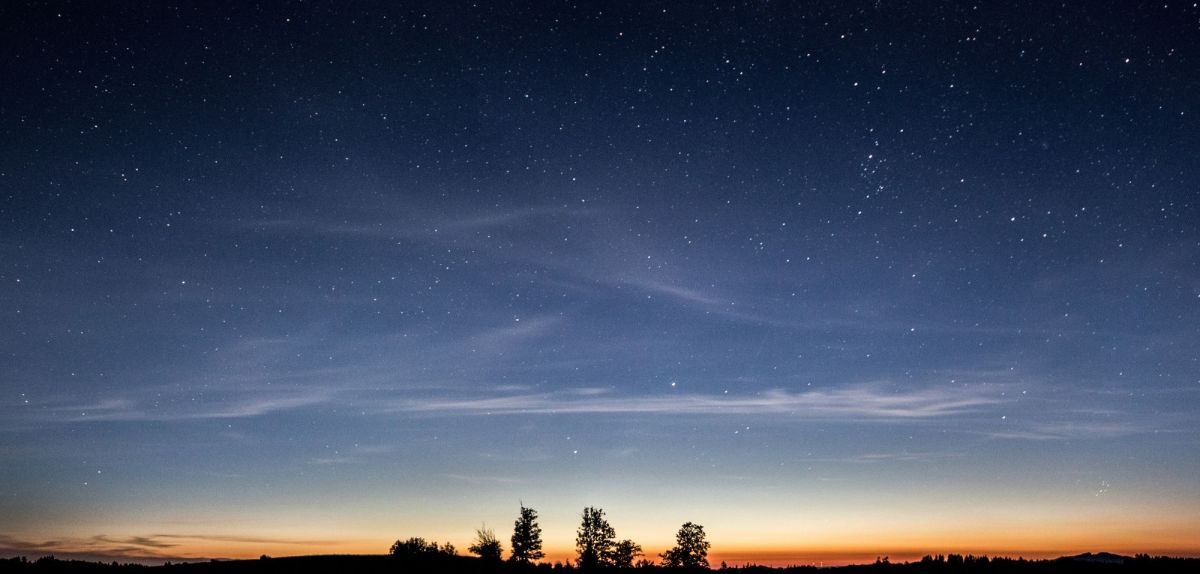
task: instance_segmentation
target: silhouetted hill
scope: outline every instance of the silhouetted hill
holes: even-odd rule
[[[1094,554],[1090,552],[1064,558],[1080,562],[1087,562],[1121,564],[1129,560],[1133,560],[1133,558],[1105,552],[1096,553]]]
[[[569,566],[544,564],[528,565],[488,562],[473,557],[443,556],[396,557],[388,555],[319,555],[244,560],[212,561],[171,564],[156,566],[62,560],[46,557],[31,561],[22,557],[0,560],[0,574],[53,574],[64,573],[109,574],[425,574],[441,573],[486,574],[547,574],[579,571]],[[1132,558],[1108,553],[1086,554],[1050,560],[1032,560],[951,555],[934,557],[911,563],[878,563],[818,569],[812,566],[778,568],[750,565],[730,567],[719,570],[731,574],[787,574],[825,572],[836,574],[881,573],[916,574],[932,573],[943,574],[983,574],[1169,573],[1200,572],[1200,559],[1137,556]],[[637,570],[667,571],[672,569],[653,566]]]

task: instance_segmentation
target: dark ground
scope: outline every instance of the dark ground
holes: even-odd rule
[[[446,572],[465,573],[529,574],[576,571],[568,566],[543,564],[530,566],[486,562],[472,557],[439,557],[401,558],[385,555],[322,555],[260,559],[180,563],[157,566],[60,560],[49,557],[29,560],[22,557],[0,560],[0,573],[26,573],[169,574],[274,574],[278,573],[391,574]],[[1140,556],[1135,558],[1103,556],[1076,557],[1034,561],[1000,558],[994,559],[954,556],[895,564],[881,563],[820,569],[836,574],[894,573],[901,574],[942,573],[1119,573],[1132,572],[1169,573],[1200,572],[1200,559],[1174,558]],[[747,565],[722,569],[727,572],[751,574],[767,574],[817,571],[816,567],[771,568],[763,566]],[[668,570],[660,567],[647,567],[636,570]]]

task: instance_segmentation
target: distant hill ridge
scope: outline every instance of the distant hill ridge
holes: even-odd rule
[[[1081,562],[1087,562],[1113,564],[1123,564],[1127,561],[1133,560],[1134,558],[1106,552],[1092,553],[1089,552],[1077,555],[1063,558]]]

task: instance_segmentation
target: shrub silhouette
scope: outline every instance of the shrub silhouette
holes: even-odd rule
[[[456,548],[451,543],[446,543],[440,547],[436,542],[428,542],[424,539],[419,537],[412,537],[404,541],[396,540],[391,547],[389,551],[389,555],[400,557],[425,557],[448,556],[457,556]]]
[[[493,530],[484,526],[476,530],[476,539],[475,543],[468,547],[469,551],[477,555],[484,560],[498,562],[501,560],[502,552],[502,546],[500,542],[496,537]]]

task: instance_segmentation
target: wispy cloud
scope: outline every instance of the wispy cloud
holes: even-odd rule
[[[171,421],[246,418],[309,407],[328,402],[333,394],[325,389],[307,387],[266,392],[240,393],[225,398],[209,398],[199,401],[188,401],[182,405],[157,403],[151,400],[117,399],[103,399],[97,402],[54,407],[51,411],[54,419],[72,422],[124,421]]]
[[[825,419],[921,419],[950,416],[972,412],[1002,402],[993,390],[985,391],[969,389],[926,389],[894,393],[878,385],[854,385],[846,387],[797,393],[776,389],[749,396],[687,394],[644,396],[616,396],[608,393],[586,394],[564,392],[458,399],[430,398],[395,401],[389,408],[395,412],[414,412],[440,414],[646,414],[691,415],[748,414],[781,415]]]
[[[310,458],[307,463],[315,466],[326,466],[356,464],[365,464],[377,459],[381,455],[394,453],[398,447],[393,446],[373,445],[356,445],[344,451],[339,450],[329,455]]]
[[[1091,422],[1068,422],[1034,423],[1022,426],[1015,426],[1011,429],[984,433],[989,437],[999,439],[1047,441],[1056,440],[1085,439],[1105,439],[1125,436],[1154,431],[1141,425],[1126,421],[1097,423]]]
[[[178,542],[166,540],[160,540],[161,537],[151,536],[133,536],[122,538],[103,535],[98,535],[91,538],[90,540],[96,543],[118,545],[126,545],[158,549],[178,546]]]
[[[309,460],[308,463],[315,466],[330,466],[348,464],[357,464],[362,462],[362,459],[354,457],[317,457]]]
[[[764,327],[879,332],[911,332],[914,328],[923,334],[948,334],[990,332],[997,334],[1028,333],[1030,329],[1012,329],[894,320],[881,313],[860,313],[871,305],[859,302],[843,306],[808,306],[798,303],[785,310],[780,307],[777,270],[765,273],[735,252],[717,249],[724,271],[717,282],[710,265],[699,266],[651,235],[631,233],[641,222],[636,216],[594,207],[555,205],[495,206],[451,214],[409,201],[389,202],[373,195],[362,203],[375,209],[319,214],[295,214],[234,223],[236,229],[276,235],[298,235],[337,240],[347,239],[371,242],[410,242],[438,249],[469,249],[474,259],[491,264],[480,268],[494,270],[496,265],[540,270],[539,280],[586,292],[640,299],[649,297],[712,319]],[[486,276],[486,281],[495,281],[494,273]]]
[[[753,309],[753,305],[743,293],[740,301],[714,287],[698,287],[697,278],[684,269],[651,271],[636,263],[637,259],[612,255],[625,253],[661,251],[626,237],[627,225],[601,221],[596,216],[602,213],[617,218],[603,209],[540,205],[487,209],[448,217],[414,205],[381,207],[389,216],[381,219],[379,213],[359,213],[344,217],[288,217],[236,222],[237,229],[276,234],[297,234],[333,238],[347,238],[371,241],[412,241],[445,247],[469,247],[496,262],[518,263],[552,271],[555,280],[583,289],[599,287],[611,293],[629,297],[658,296],[664,300],[707,314],[743,322],[781,326],[794,326],[792,322]],[[557,234],[576,236],[578,240],[555,249],[547,249],[550,230]],[[492,231],[503,232],[507,241],[495,242]],[[651,256],[655,262],[672,258]]]
[[[398,206],[380,206],[376,211],[345,214],[341,217],[296,216],[241,220],[234,223],[236,229],[264,232],[317,236],[420,241],[439,243],[444,241],[463,240],[478,233],[496,229],[510,230],[535,227],[547,220],[562,219],[576,219],[594,216],[602,211],[595,208],[586,209],[548,205],[535,205],[476,211],[447,216],[439,214],[427,207],[412,205]]]
[[[253,417],[326,405],[349,408],[367,414],[477,415],[488,414],[548,415],[567,414],[728,415],[772,415],[824,420],[914,420],[953,416],[976,412],[1008,400],[998,386],[954,387],[933,387],[897,390],[886,384],[855,384],[801,392],[773,389],[749,395],[678,393],[649,395],[620,394],[607,387],[583,387],[544,393],[529,393],[520,386],[488,396],[458,397],[444,390],[413,397],[411,391],[345,389],[307,387],[285,390],[261,390],[196,404],[163,407],[138,400],[108,399],[86,404],[51,408],[49,420],[64,422],[137,421],[180,421]],[[339,456],[311,460],[314,465],[354,462],[353,452],[350,458]]]
[[[449,344],[445,350],[451,352],[460,352],[465,347],[473,351],[498,352],[503,352],[511,350],[522,344],[546,335],[562,322],[561,317],[551,316],[537,316],[524,319],[516,318],[510,325],[488,328],[467,337],[462,341],[455,341]]]
[[[837,459],[838,461],[854,463],[869,464],[901,462],[907,462],[924,463],[962,457],[962,455],[947,453],[923,452],[896,452],[894,453],[868,453]]]
[[[479,485],[496,484],[517,484],[523,482],[519,479],[510,477],[486,475],[477,475],[455,474],[452,473],[444,475],[445,477],[456,481]]]
[[[720,306],[729,305],[730,301],[721,299],[714,295],[684,286],[646,278],[629,278],[618,281],[649,292],[666,296],[685,303],[709,306]]]
[[[255,544],[270,544],[312,546],[320,546],[338,544],[338,541],[321,539],[301,539],[230,535],[196,534],[155,534],[148,537],[154,539],[166,539],[175,540],[221,542]]]
[[[89,560],[119,560],[152,561],[197,559],[202,557],[182,552],[178,549],[200,542],[216,542],[229,544],[280,545],[315,547],[338,546],[341,542],[333,540],[278,538],[212,534],[160,534],[124,536],[114,536],[102,534],[86,537],[66,537],[37,540],[20,538],[0,533],[0,555],[7,556],[19,555],[32,556],[53,555],[63,558],[73,558]]]
[[[754,311],[752,307],[745,305],[739,306],[734,297],[724,296],[716,292],[715,288],[704,290],[690,287],[681,282],[671,282],[663,279],[638,276],[624,277],[592,277],[593,282],[615,286],[629,286],[638,291],[660,296],[678,305],[689,308],[707,315],[714,315],[742,323],[779,327],[798,328],[812,325],[797,321]],[[746,301],[753,299],[743,294],[740,298]]]

